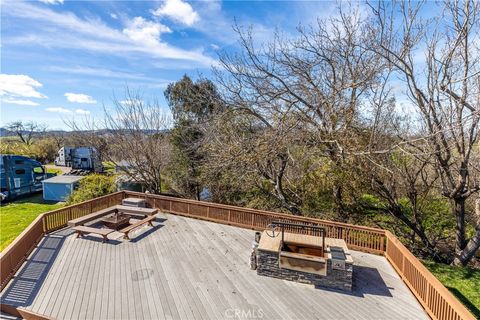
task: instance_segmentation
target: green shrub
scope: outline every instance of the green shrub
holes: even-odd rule
[[[10,154],[21,155],[35,159],[40,162],[45,163],[53,162],[57,155],[58,147],[53,138],[47,138],[35,139],[31,145],[24,144],[17,139],[12,138],[8,137],[1,140],[0,147],[0,154]]]
[[[63,174],[62,170],[53,168],[46,168],[46,172],[50,174],[61,175]]]
[[[67,201],[67,204],[74,204],[105,195],[116,191],[115,180],[115,176],[109,176],[98,174],[91,174],[86,177],[80,181],[79,188],[73,192]]]

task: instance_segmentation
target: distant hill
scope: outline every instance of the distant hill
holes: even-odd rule
[[[9,137],[16,136],[16,133],[7,129],[8,128],[0,127],[0,137]],[[50,131],[46,131],[45,133],[51,134],[62,134],[67,135],[71,133],[72,132],[61,130],[52,130]],[[37,132],[33,135],[45,134],[43,133],[45,132]],[[26,131],[24,131],[24,133],[29,133]]]
[[[45,132],[39,133],[37,134],[42,134],[47,133],[45,134],[62,135],[67,136],[72,134],[75,133],[71,131],[59,130],[48,130]],[[16,136],[16,133],[5,128],[1,127],[0,128],[0,137],[7,137]],[[109,130],[104,129],[95,131],[95,133],[100,135],[107,134]],[[145,135],[146,134],[151,134],[156,132],[153,130],[144,130]],[[171,130],[167,129],[163,129],[160,133],[167,133]],[[92,131],[84,130],[86,131],[81,131],[84,133],[92,133]]]
[[[0,128],[0,137],[4,137],[16,135],[14,133],[5,128],[1,127]]]

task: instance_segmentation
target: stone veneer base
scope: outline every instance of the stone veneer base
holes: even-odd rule
[[[327,258],[327,275],[325,276],[282,268],[279,267],[279,261],[278,254],[279,253],[261,250],[257,250],[257,274],[296,282],[314,285],[316,287],[322,287],[335,289],[345,291],[352,291],[353,269],[353,264],[349,263],[345,263],[345,270],[332,269],[332,261]]]

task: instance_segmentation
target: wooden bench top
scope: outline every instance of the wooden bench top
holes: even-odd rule
[[[103,229],[90,227],[84,226],[76,226],[72,228],[74,230],[87,233],[93,233],[105,236],[113,232],[115,231],[113,229],[101,228]]]
[[[130,198],[126,198],[121,201],[131,203],[135,203],[137,204],[146,202],[145,198],[138,198],[128,197]]]
[[[114,212],[116,210],[115,206],[98,211],[92,213],[72,220],[68,221],[68,226],[72,227],[85,224],[86,223],[97,219]]]
[[[158,209],[154,208],[148,208],[136,207],[121,205],[115,205],[117,206],[113,206],[119,211],[124,212],[128,214],[136,214],[134,213],[145,215],[150,215],[148,216],[154,215],[158,213]]]
[[[100,218],[104,216],[115,212],[116,211],[123,212],[135,216],[152,216],[158,213],[158,209],[152,208],[143,208],[133,207],[121,205],[115,205],[99,211],[68,221],[68,226],[72,227],[85,224],[86,223]]]
[[[125,232],[129,233],[128,232],[137,227],[141,225],[149,222],[155,219],[155,216],[151,215],[153,216],[149,216],[141,220],[136,222],[136,223],[130,225],[125,228],[120,230],[119,232],[125,233]]]

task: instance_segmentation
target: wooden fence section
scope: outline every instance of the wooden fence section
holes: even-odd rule
[[[457,300],[455,296],[451,293],[443,285],[393,234],[386,230],[387,243],[385,256],[405,282],[430,316],[434,319],[452,319],[456,320],[465,319],[475,319],[462,303]]]
[[[40,241],[44,234],[43,227],[43,215],[40,215],[9,245],[3,250],[0,256],[0,272],[1,276],[0,283],[0,290],[2,290],[28,257],[39,241]]]
[[[11,244],[4,249],[0,255],[0,291],[4,288],[33,250],[44,235],[46,233],[65,227],[68,220],[76,218],[120,203],[124,196],[123,190],[121,191],[74,205],[62,208],[39,215]]]
[[[124,197],[123,191],[118,192],[90,200],[74,205],[48,212],[44,214],[44,232],[51,232],[65,227],[68,221],[109,207],[114,205],[121,204],[121,202]]]
[[[385,250],[385,231],[380,229],[353,225],[312,218],[295,216],[291,215],[259,210],[220,204],[165,196],[125,191],[126,196],[142,197],[146,199],[150,206],[172,213],[247,228],[258,230],[264,230],[273,220],[295,223],[307,223],[319,225],[326,229],[326,237],[344,239],[351,249],[379,254],[383,254]]]

